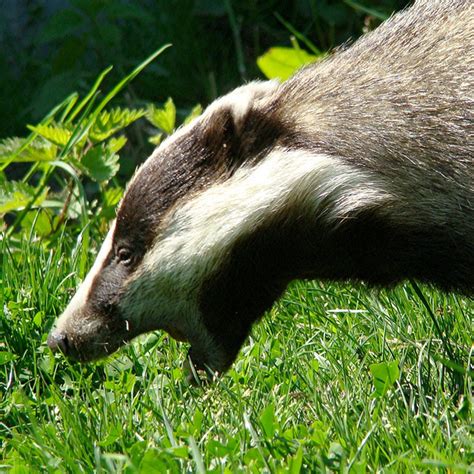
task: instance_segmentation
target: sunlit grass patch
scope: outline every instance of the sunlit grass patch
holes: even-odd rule
[[[107,472],[181,472],[186,470],[208,472],[303,472],[334,471],[369,472],[383,468],[397,472],[420,470],[448,470],[465,473],[474,461],[472,417],[472,363],[473,301],[423,288],[423,292],[443,331],[440,339],[422,302],[409,284],[390,290],[373,290],[361,285],[333,285],[316,282],[295,282],[259,325],[255,326],[232,369],[213,384],[199,389],[187,385],[181,368],[187,349],[159,332],[143,336],[103,362],[82,366],[52,355],[45,345],[46,333],[70,296],[70,288],[74,287],[81,253],[91,262],[96,248],[85,248],[81,240],[64,234],[52,249],[33,237],[12,250],[7,239],[2,241],[1,293],[0,398],[3,469],[15,466],[20,473],[35,470],[81,472],[100,470]],[[446,353],[444,339],[448,340],[456,360],[452,361]]]

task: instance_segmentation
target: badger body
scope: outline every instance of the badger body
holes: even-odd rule
[[[72,358],[87,361],[107,355],[140,333],[161,328],[191,344],[190,355],[195,365],[222,372],[233,362],[251,327],[294,279],[359,280],[375,285],[392,285],[409,278],[431,283],[445,290],[472,294],[474,289],[474,2],[470,0],[419,0],[409,9],[398,14],[348,48],[342,49],[323,61],[304,68],[283,84],[274,81],[249,83],[212,103],[198,119],[183,127],[161,144],[136,172],[129,185],[94,266],[50,334],[48,342],[52,349],[59,349]]]

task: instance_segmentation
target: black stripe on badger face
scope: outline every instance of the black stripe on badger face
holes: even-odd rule
[[[237,126],[231,108],[222,108],[213,113],[210,118],[197,122],[186,134],[180,134],[179,139],[169,139],[170,143],[165,142],[159,151],[141,167],[130,183],[117,214],[114,242],[115,251],[124,248],[132,254],[133,263],[132,268],[136,267],[155,241],[170,212],[182,202],[187,202],[198,193],[231,177],[242,165],[249,166],[255,165],[261,159],[284,137],[282,124],[270,115],[265,115],[256,110],[250,110]]]
[[[150,247],[170,211],[181,201],[188,201],[199,192],[229,178],[244,164],[248,166],[254,165],[267,154],[285,136],[282,124],[270,115],[266,115],[256,110],[250,110],[237,126],[231,109],[225,108],[216,111],[210,117],[200,121],[184,134],[179,134],[179,139],[170,139],[170,143],[165,142],[156,155],[151,157],[140,169],[131,182],[118,212],[115,240],[130,240],[129,235],[136,235],[136,240],[130,244],[142,256]]]

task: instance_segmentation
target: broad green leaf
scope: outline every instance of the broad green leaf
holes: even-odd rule
[[[2,182],[2,186],[0,188],[0,215],[9,212],[23,209],[34,197],[37,191],[34,187],[24,183],[13,181],[8,182]],[[40,205],[45,199],[50,189],[46,188],[34,200],[33,205]]]
[[[206,451],[214,457],[223,457],[228,455],[232,453],[232,449],[230,449],[228,445],[224,444],[217,440],[211,439],[207,442],[206,447]]]
[[[34,233],[39,236],[46,236],[50,234],[53,230],[53,221],[51,213],[52,212],[45,209],[39,210],[34,210],[27,212],[23,219],[21,223],[21,227],[30,231],[34,225]]]
[[[56,145],[61,147],[65,146],[68,142],[72,134],[72,132],[66,128],[55,125],[40,125],[34,126],[28,125],[28,129],[38,134],[48,141]]]
[[[127,138],[123,135],[121,135],[121,136],[113,138],[110,139],[107,144],[108,148],[115,153],[116,153],[122,149],[123,147],[127,142]]]
[[[106,436],[101,440],[98,442],[98,446],[105,447],[109,446],[114,443],[119,439],[123,437],[123,428],[117,424],[115,424],[108,428],[108,432]]]
[[[321,58],[321,57],[311,54],[301,49],[286,47],[272,47],[270,49],[257,59],[257,65],[266,77],[270,79],[276,78],[283,81],[287,79],[297,71],[298,69],[307,64],[315,61]]]
[[[384,362],[370,365],[370,371],[374,379],[375,392],[375,396],[381,397],[385,395],[389,389],[393,386],[400,376],[399,365],[398,359],[390,362]]]
[[[179,472],[179,465],[172,455],[162,449],[150,448],[145,451],[142,458],[141,458],[138,471],[140,474],[166,472]]]
[[[168,452],[172,454],[175,457],[186,459],[189,455],[189,451],[187,447],[185,446],[175,446],[177,447],[168,448]]]
[[[275,408],[273,403],[270,403],[262,412],[260,416],[260,422],[265,434],[268,438],[272,438],[274,435],[276,430],[275,421]]]
[[[129,109],[116,107],[110,111],[104,110],[98,115],[92,127],[90,134],[91,139],[96,142],[103,141],[145,115],[145,110],[141,109]]]
[[[367,471],[367,462],[363,461],[359,461],[351,465],[350,472],[352,474],[365,474]]]
[[[108,187],[104,193],[103,197],[103,201],[104,205],[109,206],[115,206],[117,205],[121,198],[123,193],[123,189],[119,187]]]
[[[110,220],[114,218],[117,206],[123,194],[123,189],[119,187],[110,187],[108,186],[103,194],[101,216],[108,220]]]
[[[157,128],[163,131],[169,135],[173,132],[176,122],[176,109],[172,99],[169,98],[161,109],[152,104],[148,106],[146,114],[146,118]]]
[[[261,460],[261,454],[258,448],[256,447],[252,447],[254,448],[247,449],[244,455],[244,462],[247,464],[256,463]],[[256,471],[254,470],[254,472],[258,472]]]
[[[196,408],[193,418],[192,422],[193,430],[193,434],[198,437],[201,432],[202,424],[204,417],[203,413],[198,409],[200,408]]]
[[[121,385],[123,393],[128,393],[132,392],[132,390],[136,382],[137,378],[133,373],[125,372],[122,378],[122,382]]]
[[[289,472],[292,474],[299,474],[301,470],[303,458],[303,450],[301,446],[300,446],[297,451],[295,455],[290,458],[289,468]]]
[[[1,350],[3,351],[0,351],[0,365],[3,365],[16,359],[17,359],[17,356],[11,352],[5,351]]]
[[[36,313],[33,319],[33,323],[34,323],[36,327],[41,327],[44,317],[44,312],[42,311],[40,311]]]
[[[31,471],[31,466],[25,462],[16,457],[12,457],[10,460],[8,457],[4,460],[4,464],[12,466],[8,471],[9,474],[29,474]]]
[[[96,146],[89,150],[83,157],[80,163],[89,177],[96,181],[101,182],[110,180],[119,170],[119,156],[105,147],[106,146]]]
[[[324,423],[319,420],[317,420],[312,423],[310,433],[311,431],[311,439],[315,442],[317,446],[322,446],[326,443],[328,436],[328,427]]]
[[[161,133],[159,133],[150,137],[149,137],[148,141],[152,144],[156,146],[158,146],[161,142],[163,138],[163,134]]]
[[[57,148],[56,146],[41,139],[37,139],[31,142],[24,148],[22,148],[26,141],[26,139],[17,137],[12,137],[0,141],[0,163],[11,162],[26,162],[47,161],[51,161],[55,159],[57,155]]]

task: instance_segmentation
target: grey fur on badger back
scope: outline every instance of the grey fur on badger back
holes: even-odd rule
[[[119,207],[117,217],[90,272],[48,338],[50,347],[82,361],[103,357],[142,332],[160,328],[191,344],[190,355],[195,365],[223,372],[234,360],[253,323],[270,307],[292,279],[362,280],[375,285],[391,285],[410,277],[435,284],[443,289],[474,293],[474,156],[473,123],[474,73],[474,2],[470,0],[424,0],[394,17],[353,45],[318,63],[303,69],[282,85],[272,81],[246,84],[210,105],[201,117],[181,129],[159,146],[134,176]]]

